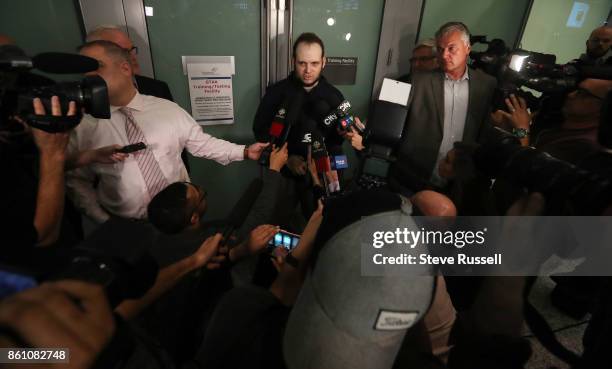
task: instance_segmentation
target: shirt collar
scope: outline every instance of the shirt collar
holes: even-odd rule
[[[141,94],[137,91],[133,99],[125,106],[135,111],[142,111],[143,105],[143,98]],[[123,107],[118,106],[112,106],[111,104],[111,113],[116,111],[120,109],[121,108]]]
[[[459,78],[458,82],[459,81],[469,80],[469,74],[468,72],[469,68],[466,64],[466,67],[463,75]],[[452,80],[446,72],[445,75],[445,79],[453,81]]]

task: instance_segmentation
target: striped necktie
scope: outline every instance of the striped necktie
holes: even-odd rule
[[[131,109],[126,107],[123,107],[118,110],[126,117],[125,127],[129,144],[134,144],[139,142],[143,142],[147,145],[146,149],[132,153],[137,161],[139,168],[148,190],[150,200],[159,192],[169,185],[158,163],[153,154],[152,150],[149,146],[143,133],[134,119]]]

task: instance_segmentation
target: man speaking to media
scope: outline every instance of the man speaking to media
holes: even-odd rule
[[[340,153],[343,139],[338,132],[335,124],[327,125],[323,123],[324,117],[337,107],[344,98],[340,91],[329,83],[321,74],[325,66],[325,52],[322,40],[313,33],[303,33],[298,37],[293,46],[293,56],[294,70],[287,78],[268,87],[265,95],[261,101],[254,119],[253,128],[255,138],[260,142],[269,142],[277,133],[272,123],[280,116],[283,118],[297,115],[295,110],[299,110],[296,122],[285,122],[283,129],[287,135],[289,158],[287,165],[289,171],[284,175],[293,179],[295,192],[300,195],[303,213],[308,217],[314,208],[314,202],[304,198],[303,194],[311,191],[303,191],[310,186],[306,160],[307,146],[302,142],[305,134],[321,135],[323,139],[328,152]],[[315,121],[318,132],[307,132],[306,120]]]

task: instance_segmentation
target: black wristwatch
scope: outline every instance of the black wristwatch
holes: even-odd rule
[[[512,135],[520,139],[528,137],[530,133],[530,130],[527,128],[512,128],[512,132],[511,130]]]

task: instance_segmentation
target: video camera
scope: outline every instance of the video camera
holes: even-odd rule
[[[79,81],[57,83],[45,77],[29,72],[33,69],[38,69],[44,72],[61,74],[84,73],[96,70],[99,63],[94,59],[80,55],[60,53],[43,53],[30,58],[18,47],[12,45],[2,45],[0,49],[0,126],[3,130],[10,124],[13,116],[20,116],[31,126],[51,133],[68,131],[80,123],[82,116],[82,108],[87,113],[97,118],[106,119],[110,118],[110,107],[106,82],[100,76],[88,76]],[[47,112],[51,112],[51,96],[58,95],[63,112],[67,112],[69,102],[74,101],[78,110],[74,116],[35,115],[32,106],[32,99],[36,97],[40,98]]]
[[[500,39],[494,39],[488,42],[486,36],[472,36],[470,40],[472,44],[479,43],[489,45],[484,52],[471,52],[472,66],[481,70],[497,78],[498,84],[493,103],[494,109],[505,109],[504,99],[513,94],[523,97],[531,109],[536,109],[540,104],[540,99],[531,93],[520,88],[524,86],[544,94],[566,93],[576,88],[579,82],[586,78],[612,79],[612,68],[603,66],[592,66],[576,60],[566,64],[556,64],[556,55],[546,54],[519,49],[513,50],[507,47],[504,41]]]

